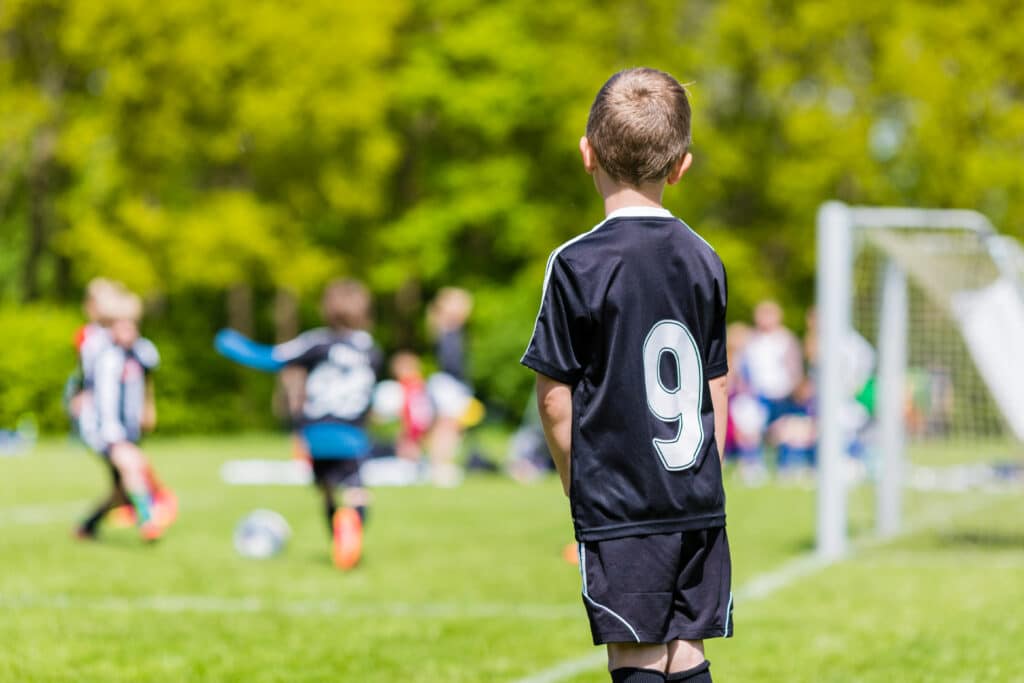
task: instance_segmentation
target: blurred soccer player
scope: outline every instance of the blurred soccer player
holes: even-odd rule
[[[147,378],[159,363],[159,355],[152,342],[139,336],[138,324],[142,311],[141,302],[137,296],[119,289],[106,295],[98,308],[97,319],[102,326],[87,337],[88,355],[83,352],[83,398],[79,418],[82,439],[105,460],[110,470],[113,488],[111,493],[78,528],[78,536],[85,538],[95,537],[99,523],[110,510],[126,503],[131,504],[141,536],[147,540],[156,540],[170,520],[158,517],[154,509],[155,486],[151,468],[138,445],[144,431],[154,426],[155,414]]]
[[[304,376],[304,381],[295,381],[296,374],[285,386],[293,426],[311,458],[315,483],[322,494],[327,523],[333,537],[333,561],[341,569],[353,568],[361,558],[363,525],[366,518],[369,494],[362,486],[359,467],[369,453],[370,442],[365,430],[381,360],[381,356],[369,332],[371,301],[369,291],[355,280],[339,280],[329,284],[322,295],[322,313],[327,327],[310,330],[287,342],[275,346],[271,353],[273,360]],[[338,488],[344,488],[342,506],[338,505],[336,494]]]
[[[65,388],[65,395],[68,412],[76,432],[84,403],[91,401],[91,391],[85,387],[91,384],[92,371],[96,357],[109,343],[109,336],[105,327],[101,322],[112,300],[124,291],[122,286],[105,278],[94,278],[87,285],[82,307],[88,321],[75,332],[74,344],[78,359],[78,366],[75,373],[69,379]]]
[[[671,75],[650,69],[629,69],[611,77],[596,96],[580,146],[583,163],[604,200],[606,218],[592,230],[562,245],[550,255],[535,330],[521,362],[537,372],[538,403],[547,441],[569,499],[577,538],[583,597],[595,644],[607,644],[609,668],[614,683],[711,682],[703,639],[731,635],[731,565],[726,532],[721,460],[726,428],[726,277],[722,261],[709,245],[660,203],[665,185],[678,183],[690,164],[690,106],[684,89]]]
[[[411,461],[418,462],[423,454],[425,442],[435,418],[434,406],[427,392],[427,383],[423,376],[421,362],[417,355],[409,351],[399,351],[393,355],[389,364],[391,373],[401,388],[401,402],[398,413],[400,428],[396,441],[395,448],[397,457]]]
[[[472,309],[472,296],[468,291],[453,287],[446,287],[440,290],[428,310],[428,324],[436,339],[436,349],[439,371],[429,378],[427,388],[436,414],[429,438],[429,449],[431,465],[431,479],[436,486],[453,486],[460,482],[461,476],[455,462],[467,420],[478,421],[483,416],[468,416],[469,412],[475,407],[479,410],[481,404],[474,399],[468,380],[465,349],[465,326]]]

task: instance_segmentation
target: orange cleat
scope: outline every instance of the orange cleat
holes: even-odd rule
[[[163,533],[164,529],[156,520],[151,519],[139,526],[139,532],[142,539],[148,542],[154,542],[160,539]]]
[[[154,493],[152,511],[155,520],[164,528],[171,526],[176,520],[178,513],[178,501],[176,496],[169,488],[163,488]]]
[[[111,512],[111,522],[114,527],[119,528],[130,528],[135,526],[136,522],[136,515],[134,507],[130,504],[126,504],[114,508]]]
[[[362,547],[362,521],[356,510],[352,508],[344,507],[336,511],[333,518],[333,560],[336,567],[343,570],[349,570],[356,566],[360,560]]]
[[[561,554],[564,561],[575,566],[579,564],[579,546],[575,543],[570,543],[564,547]]]

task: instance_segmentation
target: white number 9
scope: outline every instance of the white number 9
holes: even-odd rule
[[[703,395],[703,378],[702,363],[696,343],[691,333],[682,323],[672,320],[663,320],[653,325],[644,342],[643,351],[645,388],[649,410],[662,422],[677,424],[677,435],[669,440],[654,438],[653,444],[665,468],[669,470],[682,470],[693,466],[698,458],[704,438],[701,410]],[[668,352],[674,357],[675,387],[670,389],[662,381],[661,374],[662,356]]]

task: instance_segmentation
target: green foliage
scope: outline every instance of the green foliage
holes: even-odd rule
[[[212,346],[210,330],[225,325],[224,314],[218,307],[218,297],[210,291],[200,289],[188,292],[186,296],[169,300],[163,310],[151,315],[142,330],[157,346],[161,355],[161,366],[153,377],[158,415],[157,434],[202,433],[273,428],[280,424],[271,409],[275,381],[273,376],[239,367],[217,355]],[[257,331],[265,330],[266,321],[256,319]]]
[[[30,306],[13,308],[8,306],[0,308],[0,330],[3,330],[4,351],[0,356],[0,428],[11,430],[22,416],[33,415],[40,428],[53,431],[66,429],[68,424],[62,403],[62,390],[66,381],[75,369],[76,363],[73,339],[79,322],[74,314],[47,306]]]
[[[217,297],[242,284],[256,291],[254,318],[266,318],[274,290],[291,290],[311,313],[319,287],[334,274],[366,278],[378,299],[378,337],[388,345],[429,349],[422,318],[424,304],[440,287],[454,283],[474,290],[479,302],[471,327],[475,382],[488,400],[519,410],[531,377],[517,365],[538,305],[540,273],[549,250],[601,220],[601,204],[578,161],[576,148],[594,92],[613,70],[642,63],[660,67],[689,82],[694,108],[694,165],[679,187],[667,190],[665,203],[717,247],[730,273],[732,319],[747,318],[756,301],[769,294],[789,306],[788,320],[798,327],[813,296],[813,222],[819,202],[834,197],[853,203],[975,207],[1012,235],[1024,231],[1024,70],[1024,7],[1019,3],[864,2],[841,6],[807,1],[783,3],[655,0],[599,3],[439,2],[338,3],[321,0],[298,3],[181,0],[173,3],[21,0],[0,4],[0,297],[70,302],[90,276],[116,276],[169,310],[190,307],[195,335],[208,339],[223,319]],[[198,290],[207,305],[188,306]]]

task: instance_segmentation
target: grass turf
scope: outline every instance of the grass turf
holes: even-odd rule
[[[88,454],[64,443],[45,443],[30,456],[0,459],[0,681],[514,681],[594,652],[578,595],[579,573],[559,557],[571,534],[566,502],[554,480],[523,487],[501,477],[475,477],[452,491],[421,487],[377,490],[361,567],[345,575],[332,568],[319,502],[310,487],[229,487],[219,482],[219,466],[226,459],[285,457],[290,450],[285,438],[258,436],[153,441],[147,448],[161,476],[178,492],[181,518],[161,543],[144,547],[131,530],[106,528],[99,543],[72,541],[73,524],[106,487],[105,472]],[[862,545],[850,560],[814,572],[760,599],[736,602],[736,638],[708,643],[717,681],[1015,681],[1024,674],[1024,503],[1020,495],[934,494],[908,498],[908,518],[926,521],[922,530],[887,545]],[[814,524],[813,491],[775,486],[747,489],[729,480],[729,513],[735,588],[810,551]],[[235,555],[230,538],[237,520],[257,506],[277,510],[290,521],[294,534],[286,554],[263,562]],[[870,522],[870,497],[862,490],[852,504],[852,527],[865,530]],[[566,681],[607,681],[598,664]]]

